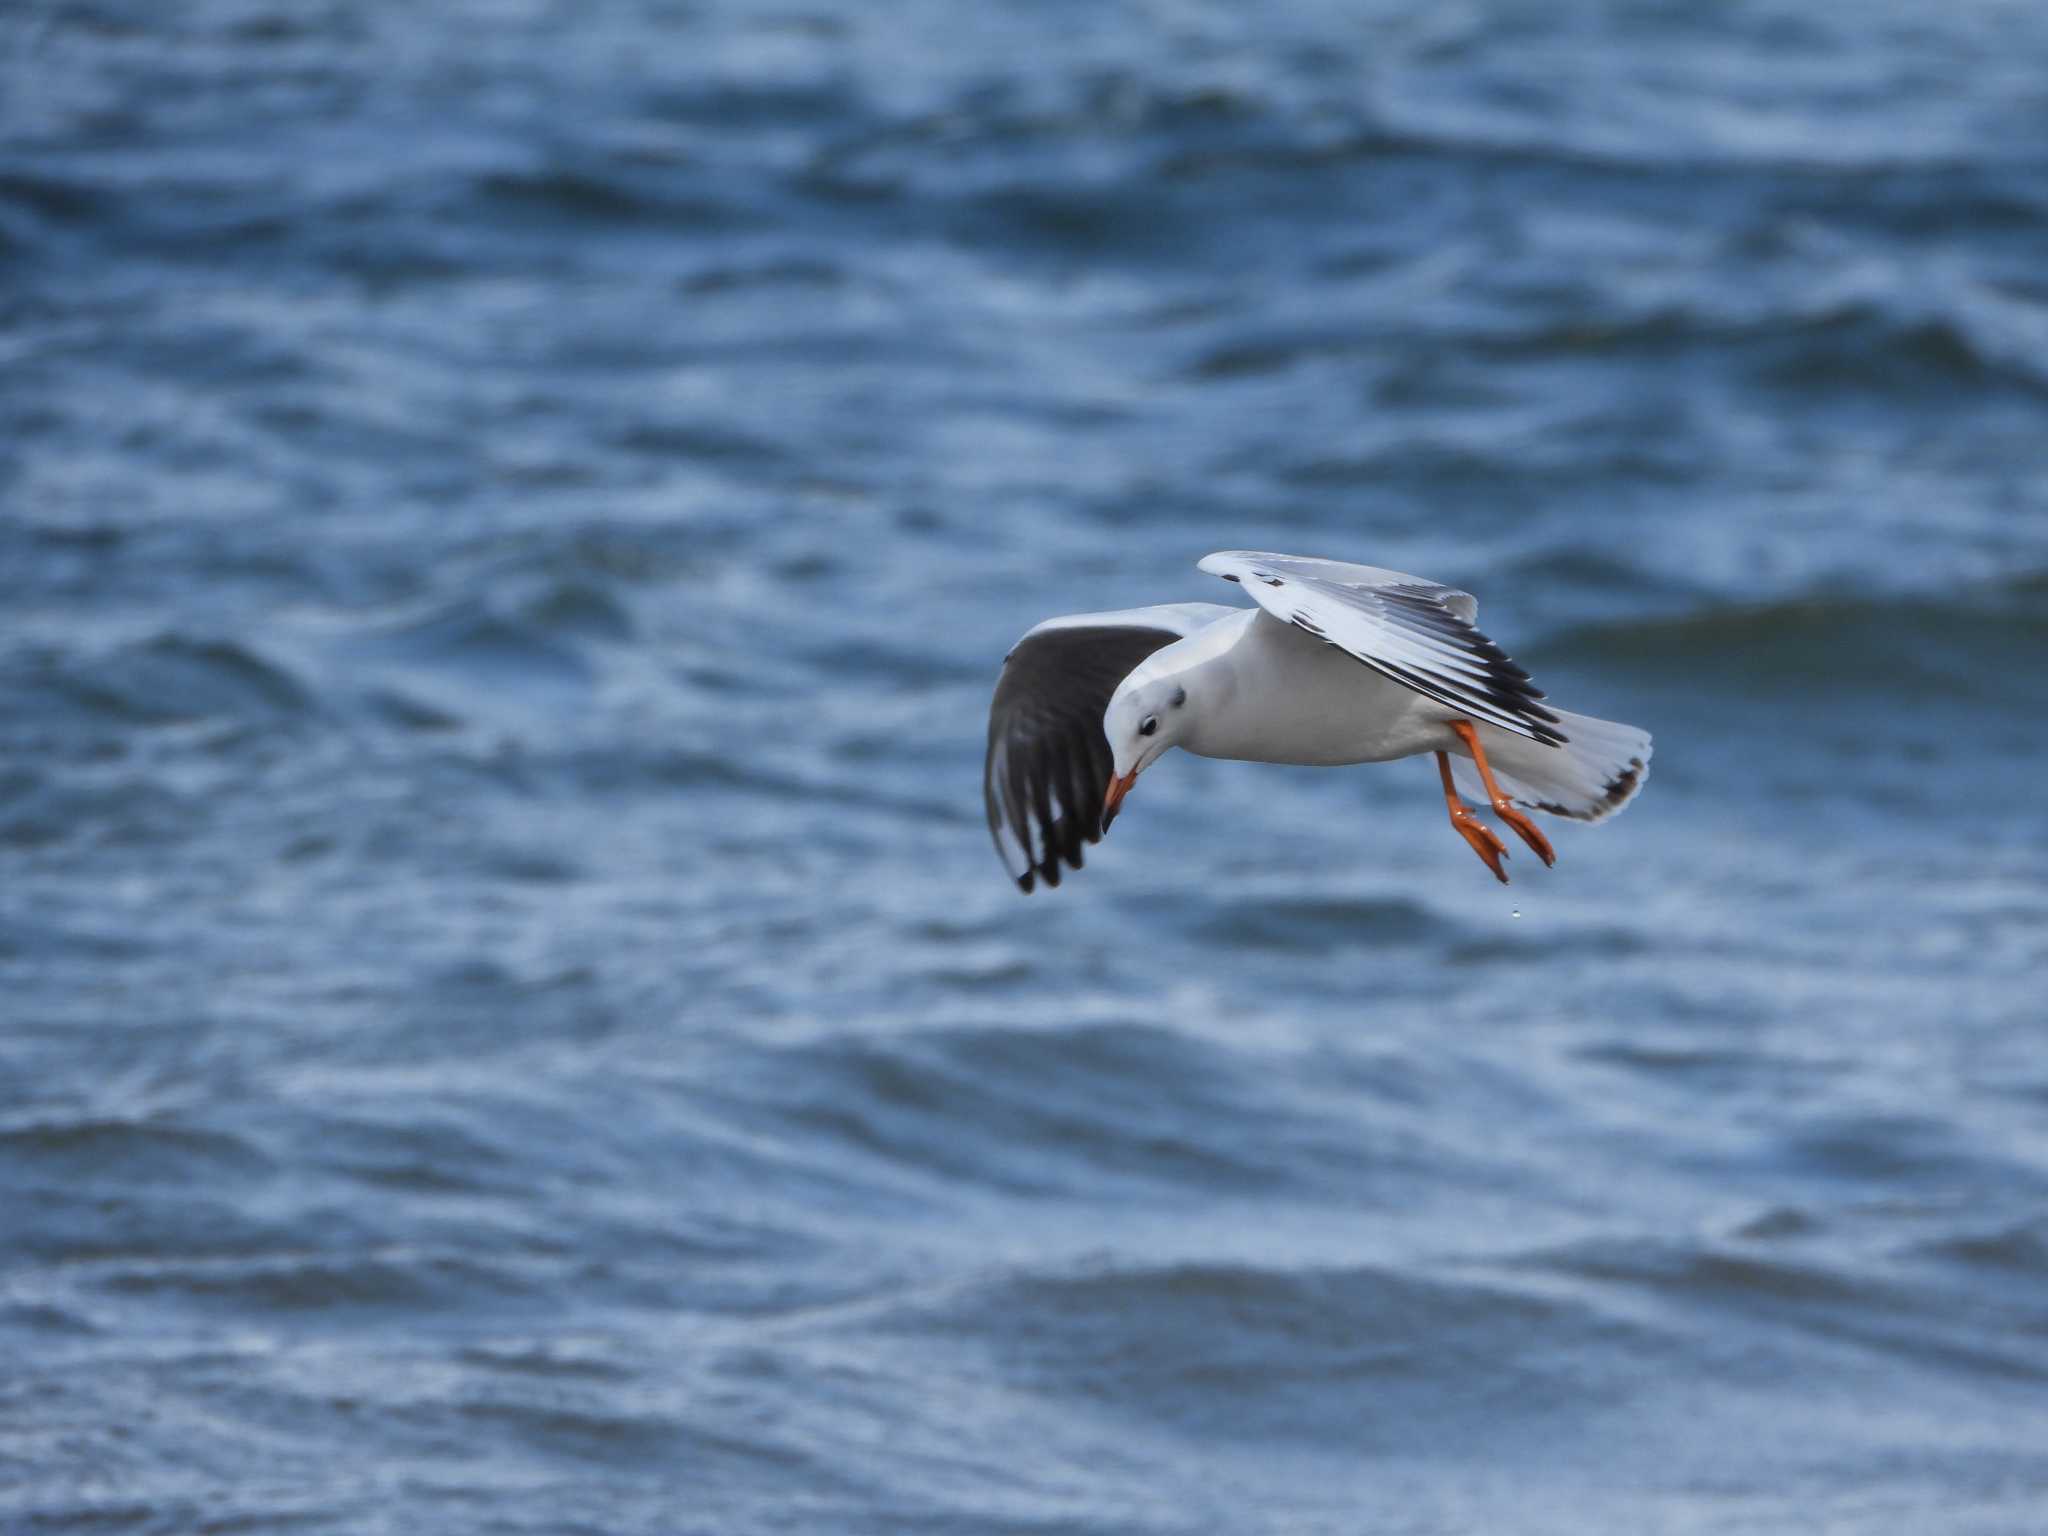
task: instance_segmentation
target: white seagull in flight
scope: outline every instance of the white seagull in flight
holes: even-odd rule
[[[1436,753],[1452,826],[1504,884],[1506,845],[1460,797],[1450,758],[1460,758],[1456,777],[1550,866],[1554,849],[1521,807],[1585,822],[1602,821],[1630,801],[1647,777],[1652,738],[1635,727],[1547,708],[1526,672],[1474,626],[1477,600],[1464,591],[1386,569],[1313,558],[1231,550],[1206,556],[1198,568],[1246,588],[1257,607],[1186,603],[1052,618],[1029,630],[1008,655],[992,701],[984,779],[987,818],[999,853],[1022,890],[1059,883],[1063,864],[1081,868],[1084,844],[1098,842],[1143,769],[1175,745],[1206,758],[1342,766]]]

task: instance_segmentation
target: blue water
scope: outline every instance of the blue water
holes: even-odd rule
[[[1040,5],[18,0],[0,19],[0,1529],[11,1532],[2029,1533],[2048,1528],[2048,810],[2048,12],[2020,5]],[[1230,595],[1192,562],[1238,546],[1365,560],[1459,584],[1557,704],[1652,729],[1656,772],[1635,806],[1498,887],[1448,828],[1428,760],[1343,771],[1164,761],[1077,877],[1023,899],[988,847],[978,793],[984,712],[1003,651],[1048,613]]]

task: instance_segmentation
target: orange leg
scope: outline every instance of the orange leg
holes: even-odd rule
[[[1437,756],[1451,824],[1502,883],[1508,883],[1508,877],[1500,861],[1507,855],[1504,844],[1457,795],[1447,754],[1439,750]]]
[[[1548,867],[1555,864],[1555,852],[1548,840],[1529,818],[1513,805],[1499,788],[1493,776],[1475,727],[1468,721],[1450,722],[1450,729],[1459,736],[1471,754],[1496,815],[1517,833]],[[1446,780],[1448,784],[1448,768],[1446,763]]]

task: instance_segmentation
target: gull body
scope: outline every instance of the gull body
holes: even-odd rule
[[[1463,750],[1444,723],[1454,712],[1362,666],[1347,654],[1295,627],[1272,622],[1260,608],[1234,610],[1189,637],[1167,645],[1139,664],[1112,698],[1105,720],[1136,710],[1142,719],[1145,701],[1157,687],[1185,687],[1195,707],[1180,730],[1145,756],[1148,763],[1170,745],[1209,758],[1316,766],[1340,766],[1388,761],[1430,750]],[[1117,763],[1119,778],[1142,763]]]
[[[983,786],[991,834],[1022,890],[1059,882],[1062,866],[1081,867],[1083,845],[1100,839],[1140,774],[1172,747],[1213,758],[1323,766],[1362,764],[1435,753],[1452,825],[1502,882],[1505,845],[1457,795],[1474,783],[1501,819],[1549,865],[1554,851],[1523,809],[1589,822],[1605,819],[1632,798],[1647,777],[1651,738],[1634,727],[1552,709],[1524,670],[1473,625],[1478,603],[1469,593],[1379,567],[1235,550],[1206,557],[1200,568],[1243,586],[1257,607],[1179,604],[1059,617],[1034,626],[1008,655],[992,706]]]

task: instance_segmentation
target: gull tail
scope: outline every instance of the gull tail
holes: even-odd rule
[[[1647,779],[1652,752],[1651,735],[1630,725],[1559,711],[1557,729],[1569,738],[1564,746],[1551,746],[1483,724],[1478,727],[1488,761],[1502,790],[1520,806],[1588,823],[1603,821],[1628,805]],[[1475,769],[1468,759],[1455,755],[1452,768],[1461,792],[1483,804],[1485,797]]]

